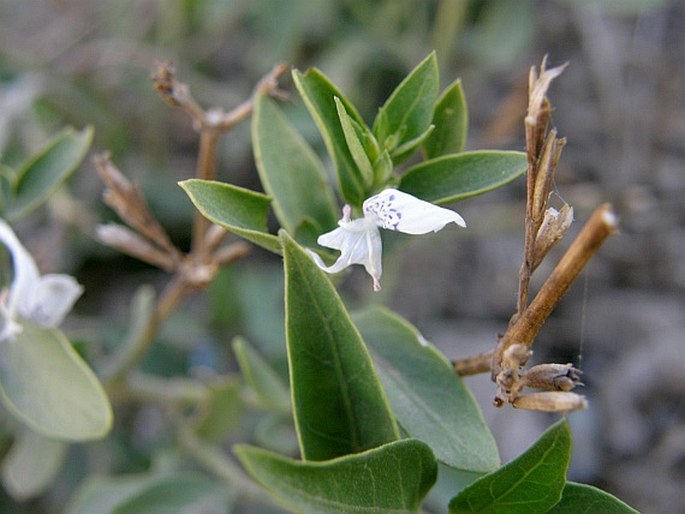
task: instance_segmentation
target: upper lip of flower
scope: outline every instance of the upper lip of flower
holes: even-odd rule
[[[84,290],[72,276],[64,274],[48,274],[41,276],[33,258],[24,247],[6,222],[0,219],[0,242],[4,244],[11,254],[13,267],[13,279],[9,289],[0,294],[0,341],[10,339],[21,331],[22,320],[29,321],[42,328],[57,328]]]
[[[467,226],[462,217],[453,211],[439,207],[396,189],[385,189],[380,193],[365,200],[362,207],[364,217],[352,220],[350,214],[352,209],[347,205],[343,206],[343,217],[338,223],[339,227],[320,236],[317,241],[320,245],[341,251],[341,255],[332,266],[326,266],[316,253],[309,251],[319,267],[329,273],[336,273],[353,264],[363,264],[373,280],[374,290],[380,290],[380,277],[382,273],[382,263],[381,259],[382,247],[378,227],[410,234],[424,234],[441,230],[447,224],[453,222],[463,227]]]

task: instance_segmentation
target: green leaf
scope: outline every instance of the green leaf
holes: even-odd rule
[[[448,513],[448,505],[451,499],[460,491],[484,475],[481,473],[474,473],[456,469],[440,463],[438,465],[438,477],[436,483],[429,493],[423,505],[424,509],[432,512],[444,514]]]
[[[426,161],[408,170],[401,179],[399,189],[427,201],[438,204],[448,204],[485,193],[507,184],[525,173],[527,166],[525,153],[510,151],[475,151],[445,156]]]
[[[111,514],[117,506],[138,494],[147,488],[159,478],[150,474],[140,474],[111,477],[92,475],[85,480],[72,497],[65,510],[65,514]]]
[[[164,475],[140,474],[115,477],[101,477],[95,476],[88,479],[78,491],[64,512],[68,514],[135,514],[139,513],[180,514],[192,512],[228,512],[230,503],[228,491],[222,486],[202,476],[191,473],[175,473]]]
[[[261,417],[255,426],[252,432],[252,442],[264,449],[287,455],[296,455],[299,450],[297,436],[292,417],[290,413],[287,414],[275,412],[277,413],[268,413]]]
[[[23,330],[13,341],[3,344],[0,353],[0,395],[6,407],[31,428],[42,435],[65,440],[82,441],[102,438],[109,432],[112,422],[112,410],[104,390],[92,371],[76,352],[63,334],[55,329],[47,330],[38,328],[27,322],[23,322]]]
[[[125,366],[131,355],[138,351],[138,343],[143,335],[144,331],[148,330],[152,318],[155,314],[156,296],[155,288],[149,284],[143,284],[136,290],[130,303],[129,312],[130,316],[126,335],[116,349],[101,368],[101,375],[105,380],[109,379]]]
[[[282,226],[292,234],[303,221],[314,221],[320,234],[336,226],[337,216],[337,207],[331,190],[326,181],[326,172],[320,160],[271,99],[265,95],[260,95],[256,100],[252,123],[252,134],[256,164],[264,190],[273,200],[273,206],[277,217]]]
[[[413,154],[418,147],[430,136],[434,129],[434,125],[429,125],[429,127],[421,134],[415,138],[399,145],[392,152],[392,158],[394,163],[398,163],[404,160]]]
[[[19,169],[13,186],[12,195],[5,216],[8,220],[14,220],[24,216],[43,203],[67,178],[77,167],[81,162],[89,148],[93,137],[93,130],[91,126],[79,131],[69,128],[64,130],[54,138]]]
[[[268,209],[271,200],[268,196],[236,186],[215,181],[196,179],[190,179],[178,183],[186,192],[197,209],[207,218],[214,223],[224,227],[236,234],[274,253],[280,253],[280,245],[276,236],[268,233],[267,224]]]
[[[222,442],[240,422],[244,407],[241,395],[241,385],[237,377],[218,377],[206,383],[209,390],[209,405],[206,413],[197,426],[197,433],[205,440],[212,442]]]
[[[308,254],[283,231],[281,231],[285,272],[286,337],[294,416],[303,459],[319,461],[360,452],[399,438],[395,421],[368,352],[342,301],[328,278]]]
[[[596,513],[607,514],[636,514],[639,512],[632,508],[617,498],[593,486],[571,482],[567,482],[563,491],[561,501],[547,512],[551,514],[592,514]]]
[[[4,213],[7,206],[11,198],[12,192],[12,188],[16,178],[16,171],[12,168],[4,164],[0,163],[0,213]]]
[[[525,514],[546,512],[559,502],[565,482],[566,471],[570,460],[571,442],[571,433],[566,421],[562,420],[548,429],[531,448],[515,459],[499,469],[481,478],[466,488],[451,501],[449,507],[450,514],[480,513]]]
[[[342,101],[338,97],[334,97],[335,103],[340,122],[349,151],[359,170],[364,187],[368,190],[372,186],[374,179],[374,171],[371,162],[354,126],[355,122],[348,114]]]
[[[382,307],[373,307],[362,312],[353,318],[372,354],[376,367],[393,410],[401,426],[409,435],[429,444],[438,459],[451,467],[467,471],[483,473],[497,468],[500,463],[496,444],[470,391],[466,388],[445,357],[431,344],[425,341],[415,328],[402,318]]]
[[[392,176],[393,168],[393,163],[387,148],[380,153],[380,154],[373,164],[375,178],[374,183],[374,189],[389,186],[389,183]]]
[[[373,125],[372,130],[381,145],[390,150],[396,165],[411,154],[405,151],[395,156],[392,151],[401,145],[417,138],[426,132],[431,124],[435,104],[439,91],[439,78],[437,60],[433,51],[400,83],[379,111]]]
[[[461,84],[461,80],[457,79],[442,93],[437,102],[434,109],[432,123],[435,127],[429,138],[422,144],[427,159],[433,159],[448,154],[456,154],[462,152],[466,141],[468,126],[468,110]]]
[[[235,451],[242,464],[259,483],[286,507],[297,512],[322,514],[356,513],[393,514],[417,512],[421,501],[436,480],[437,466],[430,447],[416,440],[408,439],[395,442],[361,453],[323,462],[305,462],[289,459],[258,448],[241,445]]]
[[[366,197],[363,179],[346,143],[345,136],[338,115],[334,99],[337,96],[343,104],[348,115],[360,125],[365,123],[352,105],[321,71],[312,67],[303,74],[293,69],[293,80],[309,111],[321,133],[329,153],[335,165],[337,178],[340,192],[346,203],[359,208]]]
[[[21,501],[36,497],[46,491],[50,486],[59,472],[66,456],[68,445],[62,441],[45,438],[30,430],[23,430],[16,438],[9,452],[4,458],[2,465],[2,482],[5,489],[14,500]]]
[[[256,394],[261,404],[270,409],[282,412],[291,412],[290,394],[287,386],[261,355],[242,337],[235,337],[232,343],[233,350],[236,356],[245,380]]]
[[[217,483],[202,476],[188,473],[163,478],[159,480],[128,500],[120,504],[113,510],[111,514],[186,514],[190,512],[201,512],[224,513],[229,514],[229,497],[224,488]]]

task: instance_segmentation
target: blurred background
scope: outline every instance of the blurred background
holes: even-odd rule
[[[599,485],[644,512],[685,513],[685,201],[685,3],[674,0],[339,0],[120,0],[1,0],[0,5],[0,152],[2,163],[17,164],[65,125],[96,127],[93,151],[109,150],[116,165],[143,188],[152,207],[179,246],[186,247],[193,207],[175,182],[194,175],[198,138],[185,114],[171,109],[158,98],[148,77],[154,62],[171,59],[199,102],[229,109],[246,99],[257,80],[280,60],[302,70],[317,65],[353,101],[367,121],[405,74],[433,49],[437,51],[443,87],[461,76],[470,114],[468,149],[522,149],[528,70],[547,54],[551,66],[570,63],[547,95],[555,107],[553,121],[561,136],[569,138],[557,173],[557,195],[575,208],[577,222],[556,258],[598,204],[612,201],[621,219],[621,233],[606,243],[545,326],[534,347],[534,362],[572,362],[583,369],[590,409],[569,416],[574,433],[574,455],[569,478]],[[470,228],[403,241],[393,257],[385,256],[384,292],[371,298],[367,275],[354,271],[341,285],[352,306],[378,300],[403,314],[452,359],[491,349],[513,313],[523,238],[524,184],[521,180],[499,191],[455,205]],[[126,328],[130,298],[141,283],[165,284],[163,273],[100,246],[93,237],[94,226],[115,216],[101,204],[102,185],[88,160],[48,205],[17,226],[43,270],[73,272],[87,289],[66,331],[96,356],[117,344]],[[222,371],[235,366],[228,343],[234,334],[245,334],[279,369],[284,370],[281,264],[274,256],[255,250],[249,259],[223,273],[207,294],[194,297],[170,320],[146,365],[162,375],[182,374],[199,362]],[[518,455],[552,422],[553,416],[491,407],[493,386],[485,376],[468,379],[495,434],[504,461]],[[131,431],[119,462],[94,463],[90,468],[129,471],[143,468],[163,440],[164,427],[150,422],[155,413],[141,412],[118,420]],[[218,179],[260,190],[251,152],[248,122],[221,140]],[[64,504],[74,478],[54,487],[47,496],[19,506],[3,495],[0,500],[5,512],[48,512]],[[325,149],[288,76],[281,82],[293,97],[284,107],[289,116],[324,159]],[[555,264],[554,255],[535,274],[538,286]]]

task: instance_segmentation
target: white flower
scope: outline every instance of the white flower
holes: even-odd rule
[[[341,255],[333,265],[327,267],[318,255],[311,251],[309,253],[321,269],[329,273],[336,273],[353,264],[362,264],[373,279],[373,285],[375,292],[380,290],[382,243],[378,227],[410,234],[424,234],[441,230],[447,224],[453,222],[462,227],[466,226],[462,217],[453,211],[439,207],[408,194],[394,189],[385,189],[380,193],[367,199],[363,204],[364,217],[354,220],[350,218],[351,209],[349,205],[344,205],[342,218],[338,223],[339,227],[330,232],[321,235],[317,240],[320,245],[341,251]]]
[[[55,328],[60,324],[84,290],[73,277],[63,274],[48,274],[41,276],[34,260],[18,239],[13,231],[4,221],[0,219],[0,240],[10,252],[13,264],[13,280],[9,290],[5,289],[0,294],[0,342],[9,340],[22,331],[22,320],[29,321],[41,328]]]

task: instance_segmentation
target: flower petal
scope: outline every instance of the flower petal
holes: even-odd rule
[[[13,280],[9,290],[5,309],[2,310],[9,316],[13,316],[18,309],[27,307],[31,302],[34,292],[40,279],[39,271],[33,258],[24,247],[8,224],[0,219],[0,240],[7,248],[11,254],[13,263]]]
[[[339,227],[328,233],[321,235],[318,239],[318,243],[329,248],[340,250],[342,254],[332,266],[326,266],[318,255],[313,252],[309,252],[321,269],[329,273],[336,273],[353,264],[362,264],[373,279],[374,290],[380,290],[380,284],[379,280],[382,273],[382,245],[379,231],[377,227],[365,219],[360,219],[347,222],[342,221]]]
[[[83,287],[71,276],[64,274],[47,274],[41,277],[34,293],[31,304],[27,306],[27,310],[19,309],[19,314],[23,317],[29,319],[42,328],[55,328],[60,325],[67,313],[72,309],[73,305],[83,292]]]
[[[453,222],[465,228],[465,222],[461,216],[452,210],[442,208],[395,189],[386,189],[380,193],[367,199],[363,205],[364,217],[375,218],[378,226],[386,229],[398,231],[409,234],[424,234],[441,230],[447,224]]]
[[[22,326],[14,320],[14,315],[9,310],[7,306],[6,299],[9,291],[6,288],[0,295],[0,342],[11,339],[16,335],[22,331]]]

